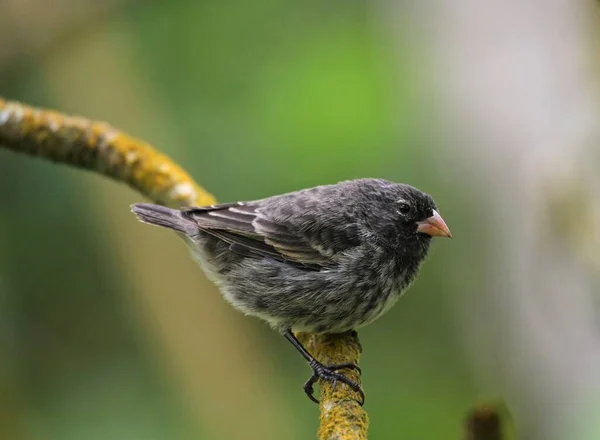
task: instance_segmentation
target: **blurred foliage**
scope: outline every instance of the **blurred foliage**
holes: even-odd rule
[[[406,43],[403,66],[392,64],[386,39],[377,30],[376,12],[364,2],[196,1],[125,3],[109,17],[30,58],[20,75],[0,76],[0,96],[102,119],[151,142],[173,157],[222,201],[259,198],[280,192],[351,178],[373,176],[411,183],[433,193],[455,235],[464,203],[444,189],[420,140],[426,125],[419,118],[419,73],[411,68],[419,49]],[[233,365],[219,377],[209,364],[230,358],[234,345],[213,345],[199,354],[198,369],[186,373],[201,384],[212,383],[223,392],[194,393],[192,405],[185,381],[174,379],[179,363],[159,336],[166,326],[188,326],[185,316],[179,323],[161,319],[160,311],[141,316],[137,296],[146,294],[132,267],[150,253],[164,265],[164,304],[177,294],[216,298],[217,293],[198,275],[187,286],[176,273],[198,271],[174,235],[144,230],[129,217],[127,204],[140,199],[128,189],[92,175],[0,151],[0,241],[0,391],[0,409],[13,416],[0,426],[0,439],[132,439],[313,438],[317,423],[317,410],[305,397],[300,387],[310,371],[295,351],[263,324],[230,310],[219,298],[198,325],[207,332],[187,336],[200,344],[222,330],[245,347],[242,364]],[[460,332],[452,312],[452,298],[461,294],[461,283],[473,282],[468,273],[448,274],[462,262],[474,263],[473,251],[456,241],[435,244],[433,254],[410,292],[389,314],[360,333],[364,349],[363,366],[372,438],[459,439],[464,415],[479,394],[463,353]],[[232,372],[258,385],[246,404],[234,405],[238,391],[227,388]],[[256,407],[281,409],[236,428],[243,411]],[[229,331],[221,320],[236,323]],[[265,432],[264,423],[273,423],[273,428]]]

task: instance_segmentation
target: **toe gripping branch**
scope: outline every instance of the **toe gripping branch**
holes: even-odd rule
[[[366,399],[359,382],[361,370],[357,364],[361,349],[356,332],[338,335],[324,335],[298,334],[299,338],[303,339],[311,351],[289,330],[284,335],[308,362],[313,372],[311,376],[304,386],[304,390],[308,397],[315,403],[320,403],[314,396],[314,385],[319,379],[321,383],[321,399],[344,399],[344,395],[349,394],[344,390],[340,389],[338,383],[345,384],[358,395],[357,401],[361,407]],[[354,370],[353,376],[357,378],[356,380],[338,372],[343,369]],[[350,348],[351,352],[347,354],[349,337],[354,342]],[[316,357],[321,358],[323,362],[318,361]]]
[[[358,383],[339,373],[336,371],[343,369],[355,369],[359,374],[363,371],[356,364],[349,363],[325,366],[314,359],[310,363],[313,373],[305,384],[303,388],[309,399],[318,404],[319,400],[314,397],[314,385],[319,379],[327,381],[332,383],[332,389],[334,392],[338,381],[347,385],[360,396],[358,403],[362,406],[364,405],[365,397],[364,392]]]

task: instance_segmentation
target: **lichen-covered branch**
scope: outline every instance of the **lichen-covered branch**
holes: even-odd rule
[[[42,110],[0,98],[0,146],[20,153],[24,153],[83,168],[103,174],[128,184],[155,202],[173,206],[209,205],[215,202],[214,197],[201,187],[180,167],[167,157],[145,142],[131,137],[105,123],[90,121],[84,118],[69,116],[50,110]]]
[[[180,167],[167,157],[145,142],[131,137],[105,123],[90,121],[84,118],[69,116],[54,111],[38,109],[0,98],[0,147],[97,172],[126,183],[155,202],[171,206],[197,206],[214,204],[215,198],[201,187]],[[321,440],[363,440],[367,438],[368,416],[358,403],[353,391],[340,384],[333,389],[329,383],[320,383],[321,421],[319,436]],[[325,364],[351,363],[358,364],[361,349],[356,332],[340,335],[299,335],[310,352]],[[360,378],[356,371],[343,370],[349,377],[358,382]]]
[[[366,440],[369,421],[367,413],[359,403],[359,396],[343,384],[338,384],[334,387],[331,383],[321,381],[319,394],[321,413],[319,436],[320,440]],[[358,364],[362,350],[357,333],[354,331],[349,333],[328,335],[330,334],[319,335],[300,333],[297,336],[310,353],[325,365],[332,365],[348,363]],[[360,384],[360,375],[356,370],[344,369],[343,374]]]

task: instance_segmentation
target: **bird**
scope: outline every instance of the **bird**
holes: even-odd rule
[[[431,196],[410,185],[376,178],[362,178],[309,188],[256,200],[174,209],[155,204],[139,203],[130,207],[141,222],[174,230],[181,235],[209,279],[216,284],[225,299],[237,310],[265,321],[288,340],[308,362],[313,372],[303,391],[315,402],[313,386],[318,379],[345,384],[360,395],[360,405],[364,404],[364,392],[357,383],[337,371],[346,368],[360,370],[355,364],[324,365],[312,356],[293,333],[301,331],[320,334],[352,331],[371,323],[389,310],[414,281],[427,254],[433,237],[453,237]]]

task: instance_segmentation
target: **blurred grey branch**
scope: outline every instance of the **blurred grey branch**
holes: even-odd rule
[[[463,236],[472,242],[474,263],[484,266],[477,279],[479,284],[465,295],[457,314],[479,379],[500,384],[519,423],[522,438],[550,440],[568,438],[597,439],[597,411],[589,411],[589,404],[600,399],[600,344],[597,294],[600,227],[598,153],[600,111],[598,106],[596,52],[599,25],[596,3],[534,0],[499,0],[485,3],[476,0],[413,2],[413,40],[421,41],[426,50],[423,68],[430,72],[424,102],[432,103],[426,118],[431,119],[430,145],[434,146],[439,171],[445,175],[449,185],[477,205],[470,215],[477,220]],[[396,22],[410,11],[394,2],[381,2],[386,22]]]

